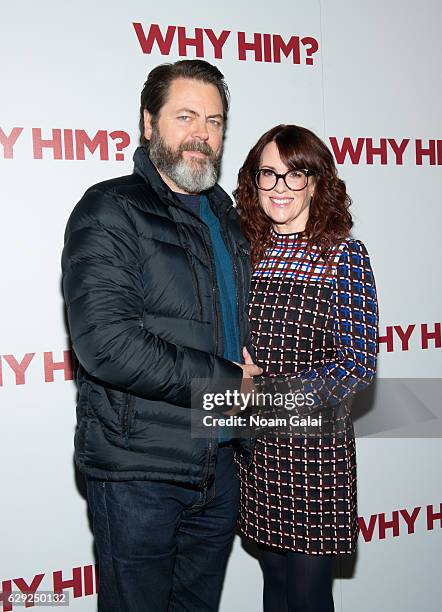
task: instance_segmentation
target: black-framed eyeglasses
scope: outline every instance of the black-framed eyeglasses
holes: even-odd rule
[[[289,190],[294,191],[301,191],[308,185],[308,178],[314,174],[313,172],[307,169],[290,169],[284,174],[279,174],[268,168],[262,168],[255,174],[255,183],[259,190],[269,191],[275,188],[279,180],[282,179]]]

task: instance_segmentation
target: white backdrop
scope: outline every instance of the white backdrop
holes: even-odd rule
[[[246,153],[261,133],[280,122],[301,124],[315,131],[331,146],[354,203],[355,235],[367,244],[376,276],[380,303],[380,377],[435,378],[442,376],[440,261],[442,135],[440,131],[441,6],[438,0],[421,0],[418,6],[398,0],[326,0],[241,3],[229,0],[219,5],[202,1],[147,3],[137,0],[69,3],[52,0],[37,2],[17,0],[0,7],[2,74],[0,132],[2,293],[0,303],[0,508],[0,590],[51,589],[67,580],[73,610],[95,610],[94,556],[85,503],[72,466],[75,401],[60,287],[60,260],[64,228],[70,212],[89,184],[132,171],[132,152],[136,149],[139,95],[148,71],[159,63],[199,55],[219,66],[231,88],[232,100],[221,183],[231,193]],[[338,562],[334,591],[337,612],[439,611],[442,594],[439,565],[442,536],[440,477],[442,418],[438,392],[419,391],[405,380],[403,389],[375,397],[374,409],[359,420],[361,431],[382,434],[358,440],[360,538],[356,563]],[[258,564],[237,539],[228,569],[221,607],[221,612],[255,612],[261,609],[261,574]],[[0,612],[12,609],[0,600]]]

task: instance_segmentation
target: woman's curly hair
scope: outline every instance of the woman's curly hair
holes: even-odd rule
[[[264,212],[259,204],[258,191],[255,182],[255,176],[259,169],[263,148],[272,141],[276,143],[281,159],[288,168],[308,169],[312,172],[315,183],[314,194],[310,205],[309,216],[304,233],[309,247],[315,246],[319,247],[319,257],[326,257],[328,249],[348,236],[353,223],[349,208],[352,200],[347,196],[345,182],[338,178],[337,171],[332,154],[323,141],[308,129],[293,125],[279,125],[264,133],[250,151],[238,175],[238,184],[233,194],[240,214],[242,231],[250,243],[252,264],[254,269],[263,258],[271,240],[270,234],[271,220]]]

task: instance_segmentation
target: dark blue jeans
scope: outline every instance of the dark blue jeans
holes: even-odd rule
[[[100,579],[98,598],[98,611],[104,612],[212,612],[218,609],[224,575],[233,539],[239,504],[239,483],[231,445],[219,449],[214,485],[203,492],[182,486],[152,481],[107,482],[88,479],[87,484],[88,503],[91,511],[99,565]]]

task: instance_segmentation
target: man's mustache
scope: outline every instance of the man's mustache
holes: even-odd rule
[[[179,148],[180,152],[185,151],[195,151],[200,152],[206,155],[211,158],[214,158],[215,156],[214,152],[208,144],[207,142],[201,141],[191,141],[193,142],[182,144]]]

